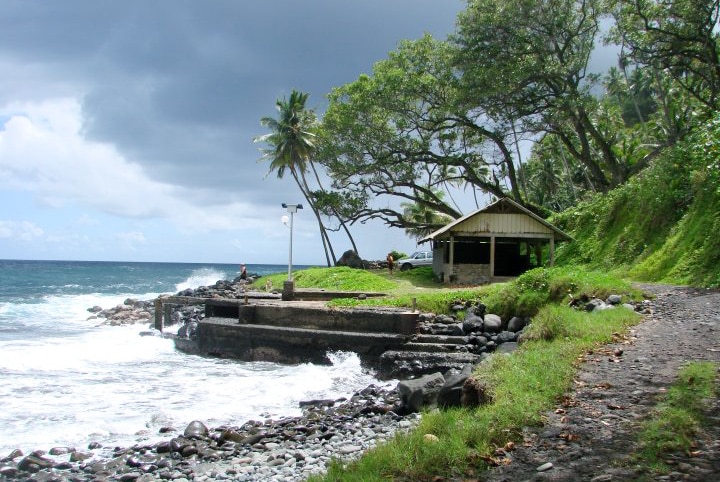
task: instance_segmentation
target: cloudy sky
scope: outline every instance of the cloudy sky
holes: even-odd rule
[[[352,81],[395,48],[400,40],[418,38],[426,31],[442,39],[453,30],[456,15],[464,6],[463,0],[237,0],[69,1],[4,0],[0,6],[0,161],[0,259],[41,259],[277,263],[287,263],[289,231],[279,220],[285,212],[280,203],[303,202],[291,179],[268,175],[252,137],[265,133],[258,120],[274,113],[274,101],[296,88],[310,93],[309,105],[323,112],[326,94],[333,88]],[[389,250],[413,251],[416,244],[401,231],[379,225],[358,225],[353,228],[363,258],[379,259]],[[294,216],[294,263],[323,264],[324,256],[310,210]],[[335,249],[341,253],[351,246],[338,235]]]

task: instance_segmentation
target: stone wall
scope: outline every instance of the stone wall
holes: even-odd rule
[[[450,273],[450,265],[445,263],[444,267],[445,277],[446,282],[461,284],[483,284],[491,282],[490,264],[454,264],[452,273]],[[451,277],[447,276],[449,272]]]
[[[390,333],[412,335],[415,331],[418,314],[405,310],[388,308],[382,309],[363,309],[359,308],[349,309],[332,308],[302,305],[301,303],[269,304],[245,304],[240,300],[206,300],[206,318],[218,317],[231,318],[246,324],[250,324],[336,331],[351,331],[371,333]]]
[[[384,351],[398,348],[407,342],[408,335],[393,333],[378,333],[354,331],[322,330],[275,325],[264,325],[241,323],[236,320],[227,318],[211,318],[203,320],[198,326],[196,338],[197,352],[207,355],[228,358],[235,358],[247,361],[268,361],[293,364],[309,362],[316,363],[328,363],[327,351],[352,351],[358,354],[366,364],[375,364]]]

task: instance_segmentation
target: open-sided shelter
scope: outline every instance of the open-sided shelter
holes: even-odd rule
[[[432,242],[433,258],[433,273],[444,282],[466,284],[476,284],[493,282],[517,276],[534,267],[554,264],[555,241],[571,241],[571,237],[542,218],[509,198],[502,198],[484,208],[480,209],[458,219],[420,240],[419,243]],[[542,259],[545,250],[547,260]]]

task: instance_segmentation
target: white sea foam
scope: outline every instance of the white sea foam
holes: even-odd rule
[[[185,280],[176,285],[176,291],[182,291],[186,289],[195,289],[201,286],[209,286],[215,284],[218,280],[222,280],[228,277],[226,273],[212,268],[201,268],[193,271],[193,273]]]
[[[208,425],[239,424],[266,416],[278,417],[299,414],[298,402],[305,399],[349,396],[355,391],[377,381],[362,370],[357,355],[344,353],[332,354],[332,366],[299,365],[286,366],[269,363],[251,363],[191,356],[176,351],[171,340],[153,336],[139,336],[140,332],[149,330],[149,326],[140,325],[121,327],[102,326],[87,310],[91,307],[113,308],[128,298],[150,300],[162,293],[132,293],[132,286],[152,287],[155,273],[148,270],[147,280],[104,277],[110,265],[80,265],[71,268],[88,271],[87,285],[65,284],[60,290],[45,285],[47,295],[40,291],[10,290],[0,305],[0,398],[3,408],[0,413],[0,457],[18,447],[25,452],[65,445],[85,449],[89,441],[98,441],[107,447],[132,445],[137,441],[159,439],[158,428],[169,425],[181,431],[191,420],[200,420]],[[204,268],[182,274],[185,280],[176,284],[177,291],[211,285],[229,276],[220,269]],[[61,274],[45,270],[47,279],[59,278]],[[96,282],[99,290],[113,294],[92,293]],[[64,294],[68,288],[85,294]],[[102,285],[100,279],[110,279],[111,285]],[[41,286],[45,279],[38,279],[35,287]]]
[[[81,295],[45,297],[35,303],[4,305],[4,316],[9,309],[15,318],[31,324],[36,337],[5,337],[0,344],[0,399],[4,402],[0,415],[0,456],[18,447],[25,452],[65,445],[85,449],[89,441],[98,441],[108,447],[133,444],[139,439],[158,439],[158,428],[169,425],[181,430],[192,420],[200,420],[209,425],[238,424],[267,415],[277,417],[299,414],[298,402],[305,399],[347,396],[377,380],[363,371],[356,355],[345,353],[332,354],[332,366],[301,365],[289,366],[266,363],[251,363],[186,355],[175,350],[171,340],[152,336],[138,336],[149,327],[139,325],[120,327],[96,326],[99,321],[90,319],[86,308],[97,305],[107,308],[122,303],[128,296]],[[194,274],[185,282],[201,282],[204,276]],[[216,273],[204,277],[219,279]]]

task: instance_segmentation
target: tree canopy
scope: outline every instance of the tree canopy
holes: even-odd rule
[[[456,196],[471,193],[477,207],[481,196],[508,197],[538,212],[561,210],[596,192],[606,192],[622,184],[647,167],[662,150],[680,141],[718,109],[720,90],[720,63],[718,55],[718,0],[469,0],[465,11],[458,16],[456,32],[444,41],[428,35],[416,40],[406,40],[355,81],[335,88],[328,94],[329,106],[313,132],[314,161],[324,168],[332,188],[308,192],[320,213],[351,224],[376,219],[416,237],[464,214],[465,207],[456,202]],[[589,58],[604,43],[619,47],[618,64],[604,73],[589,73]],[[278,171],[287,164],[284,157],[275,156]]]

